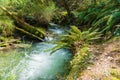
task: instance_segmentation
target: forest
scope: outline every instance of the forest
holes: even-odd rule
[[[120,0],[0,0],[0,80],[120,80]]]

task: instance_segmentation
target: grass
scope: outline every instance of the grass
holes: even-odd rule
[[[11,72],[14,68],[24,56],[23,52],[20,51],[16,49],[17,50],[12,50],[8,52],[0,52],[0,80],[4,80],[2,79],[7,80],[15,80],[15,74],[12,74]]]
[[[3,13],[0,13],[0,35],[5,36],[9,36],[13,35],[14,27],[15,27],[12,20],[7,16],[3,15]]]

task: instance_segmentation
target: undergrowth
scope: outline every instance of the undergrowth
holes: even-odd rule
[[[82,71],[88,67],[90,64],[91,66],[90,57],[92,55],[90,55],[88,46],[84,46],[83,48],[79,49],[79,50],[74,56],[70,63],[72,64],[70,64],[71,68],[71,69],[68,76],[67,75],[67,80],[75,80],[81,75]]]
[[[8,52],[0,52],[0,80],[4,80],[2,79],[7,80],[16,80],[16,75],[11,73],[13,72],[12,71],[13,69],[19,62],[24,56],[23,52],[21,52],[18,50],[12,50]]]

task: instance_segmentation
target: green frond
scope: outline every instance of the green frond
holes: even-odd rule
[[[71,28],[72,32],[80,34],[82,32],[75,26],[71,26]]]
[[[72,30],[67,32],[69,33],[60,37],[58,43],[54,43],[59,45],[57,45],[57,46],[52,49],[52,50],[56,50],[60,48],[67,47],[65,48],[69,48],[72,49],[70,48],[75,47],[77,50],[77,48],[86,44],[87,44],[91,43],[89,42],[96,39],[99,39],[101,35],[102,34],[98,32],[97,33],[98,29],[92,30],[92,28],[89,29],[85,31],[80,31],[76,26],[72,26],[71,29]]]
[[[116,12],[115,12],[112,14],[111,15],[107,22],[108,27],[109,26],[111,26],[115,25],[115,24],[119,19],[120,21],[120,11]]]
[[[44,51],[51,51],[50,54],[51,54],[60,49],[65,47],[67,44],[68,43],[60,42],[56,42],[58,43],[54,43],[58,45],[50,49]]]

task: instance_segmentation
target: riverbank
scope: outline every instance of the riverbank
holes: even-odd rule
[[[22,48],[27,48],[31,46],[32,43],[26,41],[26,43],[24,40],[24,42],[19,39],[11,37],[2,37],[1,35],[0,40],[0,52],[3,51],[7,51],[20,48],[24,49]]]
[[[97,80],[95,79],[104,80],[120,80],[120,37],[113,39],[103,44],[97,45],[92,46],[91,50],[93,58],[92,59],[93,65],[87,67],[87,69],[83,70],[82,75],[76,80]]]
[[[101,44],[99,44],[89,45],[89,51],[91,56],[90,59],[87,60],[90,60],[85,62],[92,62],[92,65],[88,65],[83,71],[80,72],[81,77],[80,75],[79,78],[76,79],[79,80],[88,80],[97,79],[106,80],[110,79],[111,80],[115,80],[113,79],[119,80],[120,76],[119,74],[120,70],[120,65],[119,67],[120,63],[120,37],[115,37],[117,38],[111,39],[108,41]],[[13,65],[14,66],[19,63],[19,62],[25,54],[24,55],[24,50],[25,48],[29,48],[31,45],[32,44],[25,44],[21,42],[18,40],[20,42],[16,43],[18,39],[14,40],[10,39],[12,40],[9,40],[9,42],[13,42],[8,44],[13,44],[5,47],[1,47],[0,53],[1,55],[0,54],[1,63],[2,67],[1,65],[1,76],[2,76],[4,71],[3,71],[4,69],[2,68],[5,68],[9,66],[9,63]],[[12,64],[11,60],[15,61],[13,60],[19,60],[17,61],[13,64]],[[18,49],[22,49],[22,51],[16,50]],[[40,48],[37,49],[39,49],[41,50],[41,46],[37,46],[40,47]],[[8,70],[11,69],[10,67]],[[36,49],[38,48],[36,47],[35,49]],[[9,79],[11,77],[10,75]],[[5,59],[7,58],[8,60]],[[13,73],[12,76],[14,75]],[[42,42],[41,45],[42,46]],[[83,65],[82,63],[81,65]],[[23,55],[20,55],[21,54]]]
[[[117,75],[119,71],[119,51],[120,47],[119,46],[119,37],[114,40],[111,38],[115,37],[120,36],[120,0],[48,0],[1,0],[0,3],[0,61],[0,80],[50,80],[59,79],[55,77],[59,74],[63,74],[65,78],[63,80],[77,80],[83,79],[81,80],[98,79],[103,80],[105,79],[110,80],[119,79],[119,75]],[[69,64],[66,68],[68,69],[68,72],[63,69],[66,62]],[[30,48],[30,52],[26,50]],[[20,57],[25,56],[22,58]]]
[[[12,70],[14,69],[16,65],[18,65],[21,59],[25,56],[23,51],[20,51],[16,49],[12,50],[6,51],[2,52],[4,51],[0,51],[0,80],[15,80],[15,74],[12,74]]]
[[[0,47],[0,80],[4,80],[2,79],[7,80],[16,80],[16,75],[14,74],[12,74],[12,70],[16,69],[17,70],[15,66],[17,66],[20,62],[25,56],[25,54],[28,48],[29,49],[31,46],[30,42],[29,45],[26,41],[26,43],[19,40],[20,39],[15,39],[11,38],[11,40],[9,37],[9,40],[5,40],[5,41],[0,43],[0,44],[4,44],[1,46]]]

